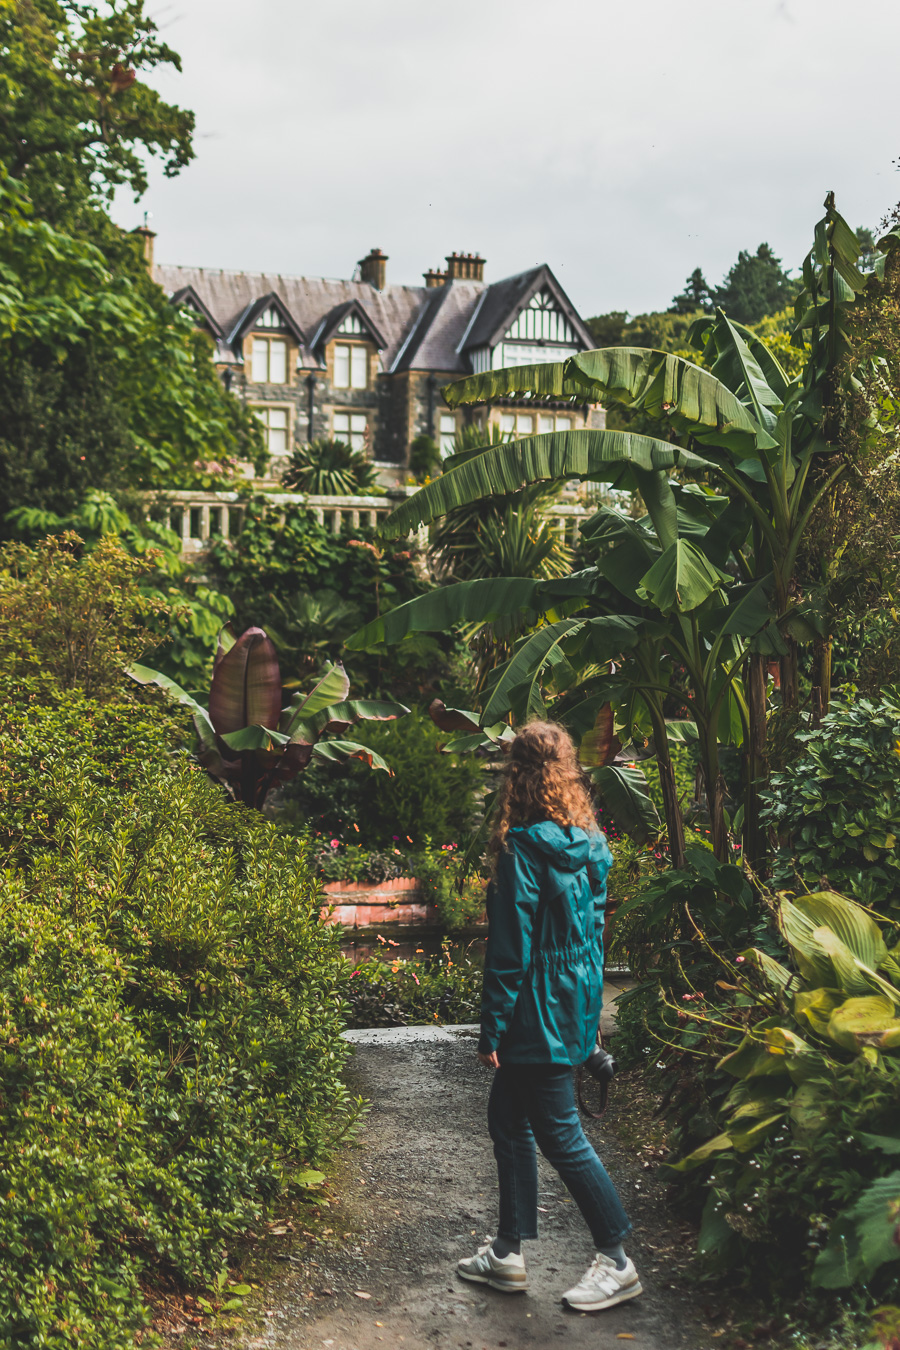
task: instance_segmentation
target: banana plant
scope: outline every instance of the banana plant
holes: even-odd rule
[[[163,673],[135,663],[127,672],[138,684],[159,686],[191,711],[199,742],[197,758],[210,775],[222,783],[236,800],[261,810],[270,791],[296,777],[315,757],[335,764],[358,758],[374,768],[392,772],[382,756],[355,741],[322,738],[345,730],[362,719],[389,720],[407,714],[406,706],[389,701],[347,700],[350,682],[341,664],[331,666],[309,693],[296,692],[288,707],[282,709],[282,679],[274,644],[262,628],[250,627],[237,639],[228,625],[219,634],[207,709]]]
[[[673,470],[715,483],[725,503],[718,518],[694,544],[709,562],[749,590],[718,606],[729,630],[720,636],[746,638],[742,651],[722,649],[729,686],[736,689],[734,659],[744,660],[746,755],[745,852],[759,866],[766,848],[759,820],[758,789],[766,774],[766,663],[776,656],[782,663],[782,701],[797,705],[797,643],[816,643],[825,648],[823,609],[795,586],[796,561],[811,514],[850,466],[836,439],[835,398],[846,373],[848,311],[866,286],[879,284],[887,254],[900,239],[896,231],[880,243],[881,257],[874,273],[864,275],[857,267],[859,244],[829,196],[803,274],[793,341],[808,353],[801,375],[790,380],[774,355],[755,335],[720,312],[694,324],[690,339],[711,370],[665,352],[633,348],[613,348],[579,353],[565,362],[485,372],[450,385],[443,393],[450,407],[509,397],[619,403],[651,414],[685,445],[613,430],[548,433],[485,449],[409,498],[385,523],[386,532],[400,534],[466,503],[538,482],[582,478],[640,492],[662,549],[685,551],[677,537],[679,497],[668,473]],[[715,798],[719,789],[708,744],[706,786],[720,857],[723,847]],[[693,698],[711,687],[706,660],[688,663]],[[684,626],[680,617],[671,625],[671,640],[685,647]],[[748,608],[736,617],[736,604],[756,610],[756,627],[747,632]],[[663,568],[679,567],[670,553]],[[662,758],[659,767],[664,783],[669,776]]]
[[[640,836],[655,826],[655,813],[633,750],[609,758],[598,755],[598,728],[614,709],[619,742],[650,736],[659,767],[670,852],[675,867],[684,866],[684,826],[669,753],[669,740],[695,740],[707,788],[715,851],[723,862],[729,856],[719,749],[720,743],[743,744],[749,718],[740,677],[747,637],[756,637],[770,619],[764,587],[736,585],[710,555],[727,553],[727,538],[720,526],[729,502],[710,493],[679,491],[674,523],[662,515],[636,522],[604,507],[582,528],[582,548],[593,565],[563,580],[543,582],[527,579],[490,579],[447,586],[417,598],[373,621],[347,642],[352,649],[403,641],[408,635],[516,614],[529,630],[479,693],[481,712],[471,715],[455,750],[495,741],[509,720],[551,715],[568,727],[579,744],[581,757],[623,829]],[[683,720],[668,721],[664,705],[675,697],[683,706]]]

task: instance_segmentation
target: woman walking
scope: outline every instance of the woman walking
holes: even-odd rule
[[[565,1183],[591,1231],[596,1255],[583,1278],[561,1297],[576,1311],[597,1311],[636,1297],[643,1291],[634,1266],[621,1245],[631,1227],[616,1191],[580,1123],[575,1102],[572,1068],[585,1062],[595,1044],[602,999],[602,936],[607,876],[612,860],[604,834],[598,830],[572,740],[559,725],[535,721],[521,730],[512,743],[492,842],[497,868],[487,896],[489,925],[478,1053],[481,1063],[494,1069],[487,1121],[499,1172],[499,1235],[456,1267],[460,1277],[511,1293],[528,1287],[521,1242],[537,1238],[537,1145]]]

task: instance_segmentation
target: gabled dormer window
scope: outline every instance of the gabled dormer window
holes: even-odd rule
[[[335,388],[343,388],[364,389],[368,387],[368,349],[360,344],[335,343],[333,351],[333,383]]]
[[[255,383],[287,384],[288,380],[288,345],[285,339],[254,336],[252,343],[251,379]]]
[[[363,336],[365,331],[359,317],[356,313],[351,311],[345,317],[336,330],[340,334],[356,337]]]

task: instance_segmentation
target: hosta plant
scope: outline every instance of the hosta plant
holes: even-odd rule
[[[900,1169],[900,943],[889,946],[878,922],[860,905],[831,891],[779,899],[778,924],[790,956],[785,964],[758,946],[747,949],[719,985],[727,999],[688,995],[682,1012],[717,1041],[724,1031],[729,1050],[716,1065],[716,1076],[730,1085],[719,1109],[720,1131],[674,1165],[674,1171],[711,1170],[700,1240],[701,1251],[721,1261],[733,1261],[741,1242],[766,1243],[786,1250],[785,1259],[812,1264],[812,1282],[832,1289],[870,1281],[885,1264],[899,1262]],[[892,1276],[889,1269],[878,1276],[884,1285]]]
[[[391,773],[384,758],[358,742],[323,737],[344,731],[361,719],[389,720],[406,714],[410,710],[399,703],[381,700],[348,700],[349,680],[341,664],[332,665],[309,693],[297,692],[287,708],[282,708],[282,678],[274,645],[262,628],[249,628],[237,639],[228,625],[220,632],[207,709],[164,674],[139,664],[130,665],[128,672],[137,683],[158,685],[191,710],[199,741],[198,757],[202,765],[240,801],[261,810],[271,790],[294,779],[315,757],[337,763],[356,758]]]

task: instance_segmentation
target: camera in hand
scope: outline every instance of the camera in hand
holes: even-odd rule
[[[617,1070],[616,1060],[598,1043],[584,1064],[584,1069],[599,1082],[606,1082],[614,1076]]]

